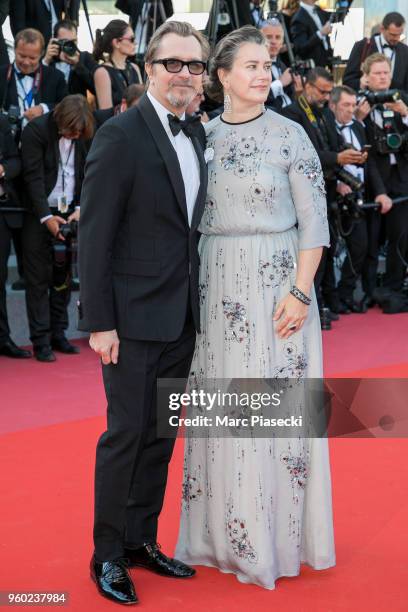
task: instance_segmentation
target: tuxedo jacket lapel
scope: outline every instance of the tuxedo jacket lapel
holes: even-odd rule
[[[187,223],[188,223],[188,217],[186,201],[184,184],[176,152],[169,139],[157,114],[147,95],[144,95],[136,107],[141,113],[163,159],[174,191],[179,205]]]
[[[198,137],[194,136],[191,139],[193,145],[199,162],[200,178],[200,183],[192,218],[191,227],[191,231],[194,231],[199,225],[204,209],[207,186],[208,175],[207,166],[204,157],[203,151]]]

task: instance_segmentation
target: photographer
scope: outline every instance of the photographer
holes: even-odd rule
[[[21,172],[21,163],[9,124],[4,117],[0,116],[0,355],[15,358],[26,358],[31,356],[31,352],[18,348],[10,337],[10,332],[7,315],[6,298],[7,267],[13,230],[22,226],[22,212],[5,212],[4,208],[13,208],[19,206],[19,199],[13,181]]]
[[[361,82],[362,73],[361,66],[367,57],[375,53],[381,53],[387,57],[391,62],[391,71],[392,75],[391,88],[395,88],[404,91],[408,94],[408,46],[401,41],[405,26],[405,21],[403,16],[395,11],[384,16],[380,29],[380,33],[376,34],[368,39],[366,38],[355,43],[350,54],[343,77],[343,84],[348,85],[356,91],[367,86],[365,82]]]
[[[326,67],[330,65],[333,54],[330,42],[329,35],[333,29],[330,20],[330,14],[319,7],[315,6],[317,0],[305,0],[300,3],[300,7],[293,17],[291,23],[291,37],[293,42],[295,53],[305,60],[312,59],[316,66]]]
[[[309,71],[306,76],[304,86],[304,93],[292,104],[282,110],[282,114],[302,125],[312,142],[320,159],[325,179],[328,203],[336,199],[337,180],[336,174],[339,169],[348,164],[358,164],[365,163],[367,155],[350,149],[343,150],[343,142],[337,131],[331,115],[326,108],[333,88],[333,78],[331,74],[320,66]],[[315,277],[315,285],[322,318],[322,326],[325,330],[330,328],[330,322],[327,318],[336,320],[339,309],[339,302],[335,280],[333,254],[336,244],[336,236],[331,232],[331,249],[324,249],[321,261]],[[332,312],[328,313],[323,308],[327,308]],[[329,208],[328,213],[330,218],[331,212]]]
[[[63,74],[68,87],[69,94],[83,94],[86,98],[88,90],[95,96],[95,91],[93,77],[93,73],[97,65],[91,53],[84,51],[80,51],[77,46],[77,27],[75,23],[69,20],[61,20],[55,24],[53,32],[53,37],[48,44],[43,62],[46,65],[60,70]]]
[[[37,360],[45,362],[55,361],[54,349],[67,354],[78,353],[79,349],[69,343],[64,334],[68,326],[67,306],[70,298],[70,260],[69,241],[61,234],[63,225],[79,219],[79,201],[89,140],[93,136],[94,120],[86,100],[82,95],[72,95],[65,98],[52,112],[31,122],[22,133],[22,154],[26,200],[29,211],[24,220],[23,237],[24,266],[27,284],[26,298],[31,340]]]
[[[406,267],[406,261],[408,241],[408,203],[403,203],[393,206],[390,199],[408,195],[408,106],[393,92],[388,92],[391,85],[391,61],[382,54],[373,54],[366,59],[363,65],[363,74],[366,80],[368,89],[367,99],[371,106],[371,110],[365,121],[368,140],[372,147],[370,154],[377,167],[382,193],[386,193],[389,198],[382,206],[381,212],[386,212],[386,236],[388,243],[384,281],[384,286],[393,291],[398,291],[402,289]]]
[[[59,72],[42,65],[40,60],[44,49],[44,39],[39,31],[32,29],[27,29],[18,33],[15,39],[15,60],[13,64],[0,67],[0,91],[1,111],[7,115],[16,137],[16,141],[19,141],[21,130],[29,121],[46,113],[67,94],[67,90],[63,75]]]
[[[366,165],[348,164],[343,168],[363,184],[360,189],[352,187],[338,179],[337,183],[338,203],[341,207],[338,219],[347,247],[347,255],[341,269],[341,276],[338,288],[341,315],[353,312],[364,313],[372,303],[372,295],[376,285],[376,278],[378,254],[378,245],[380,226],[380,213],[375,210],[358,210],[358,200],[374,200],[380,204],[384,213],[389,209],[389,197],[385,194],[374,159],[369,153]],[[333,89],[330,99],[329,107],[334,116],[336,127],[344,143],[344,149],[350,148],[360,151],[368,150],[366,131],[363,124],[354,118],[358,107],[356,93],[348,86],[340,86]],[[365,295],[360,303],[356,303],[353,298],[356,282],[360,275]]]
[[[284,64],[279,55],[284,43],[284,34],[283,27],[277,18],[269,20],[263,27],[262,32],[269,43],[269,52],[272,63],[272,81],[269,94],[265,105],[278,112],[283,108],[291,103],[295,98],[296,94],[300,94],[303,90],[302,79],[300,75],[293,75],[291,69]]]

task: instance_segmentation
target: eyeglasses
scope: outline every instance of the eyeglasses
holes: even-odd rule
[[[162,59],[154,60],[150,63],[155,64],[162,64],[168,73],[177,73],[181,72],[184,66],[187,66],[189,73],[193,75],[199,75],[203,74],[206,68],[206,62],[199,61],[195,60],[189,61],[184,61],[177,59],[170,58],[168,59]]]
[[[122,37],[117,40],[121,41],[126,40],[132,43],[134,43],[136,39],[135,35],[130,37]]]
[[[329,90],[324,90],[319,87],[314,83],[311,84],[311,85],[320,92],[321,95],[330,96],[332,89],[332,88]]]

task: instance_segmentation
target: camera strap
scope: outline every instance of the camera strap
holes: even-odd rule
[[[303,94],[298,97],[298,102],[301,108],[305,113],[308,120],[315,129],[317,137],[319,144],[322,149],[326,150],[328,149],[328,145],[325,138],[324,134],[322,134],[318,120],[315,115],[312,109],[304,95]]]

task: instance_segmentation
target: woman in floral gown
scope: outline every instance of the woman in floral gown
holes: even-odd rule
[[[213,94],[224,95],[224,114],[206,125],[209,186],[206,207],[200,227],[201,234],[200,253],[201,333],[198,337],[191,373],[192,384],[199,387],[206,379],[255,378],[322,378],[322,356],[320,323],[313,287],[313,278],[321,256],[322,247],[329,244],[324,185],[320,164],[315,151],[302,128],[289,120],[263,107],[271,81],[271,66],[263,35],[254,28],[247,26],[223,38],[217,46],[210,71],[210,84]],[[303,561],[316,569],[327,569],[335,564],[332,519],[331,486],[327,438],[191,438],[186,440],[181,527],[175,556],[189,564],[212,566],[236,575],[239,581],[274,589],[277,577],[298,575]]]

